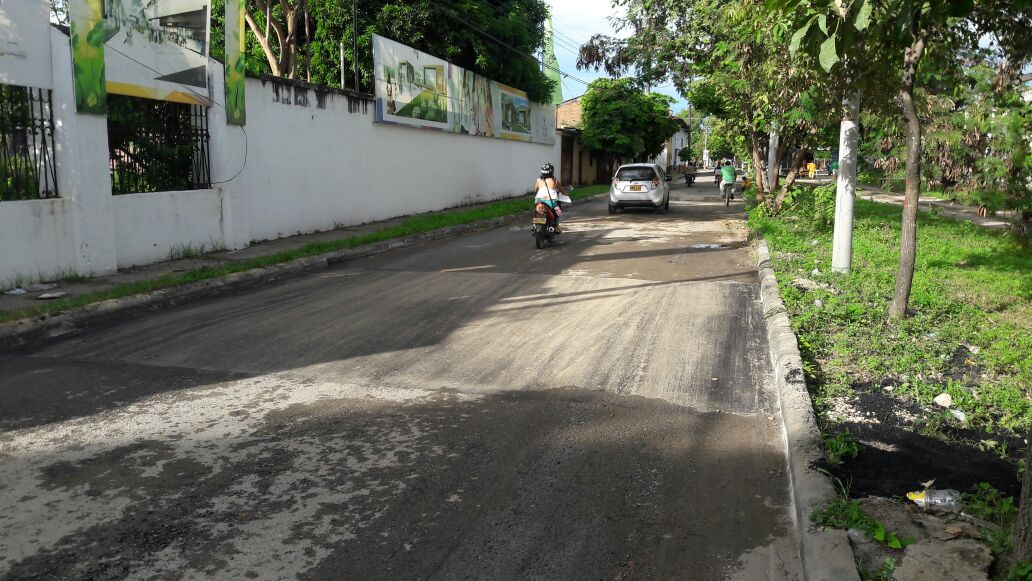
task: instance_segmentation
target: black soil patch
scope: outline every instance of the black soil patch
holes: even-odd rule
[[[1012,453],[1020,452],[1024,445],[1020,438],[986,434],[977,430],[954,428],[943,438],[920,433],[920,420],[913,422],[909,418],[922,418],[922,408],[884,391],[882,384],[862,387],[848,401],[857,412],[853,421],[846,421],[827,427],[830,434],[847,428],[864,445],[857,458],[848,460],[840,467],[822,466],[850,487],[850,495],[857,498],[867,496],[899,497],[910,491],[920,490],[923,482],[934,479],[933,488],[969,492],[978,483],[987,482],[1006,496],[1012,496],[1017,504],[1021,492],[1015,462],[1000,457],[995,451],[981,449],[974,444],[983,439],[1004,440]]]

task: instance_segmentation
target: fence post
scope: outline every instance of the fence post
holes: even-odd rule
[[[69,39],[63,32],[50,28],[53,80],[52,107],[55,126],[54,140],[58,184],[61,197],[71,202],[74,248],[69,250],[74,254],[74,266],[77,273],[85,275],[99,275],[114,272],[117,268],[116,224],[114,219],[108,153],[107,120],[105,116],[76,113]]]
[[[227,125],[225,108],[217,106],[208,109],[208,125],[212,188],[219,190],[222,207],[221,223],[224,247],[228,249],[241,249],[250,245],[251,237],[248,203],[249,199],[246,181],[248,174],[246,170],[247,149],[260,147],[257,143],[248,143],[245,127]],[[225,76],[216,74],[211,76],[212,92],[217,101],[224,92]],[[245,93],[253,100],[266,95],[249,79],[245,79]],[[259,120],[258,116],[249,120]],[[246,100],[244,106],[249,108]]]

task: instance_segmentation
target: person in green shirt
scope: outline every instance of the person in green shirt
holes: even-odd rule
[[[726,160],[721,168],[722,182],[721,184],[722,198],[729,196],[733,200],[734,185],[736,178],[736,171],[730,160]]]

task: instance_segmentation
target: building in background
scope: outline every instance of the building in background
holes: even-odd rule
[[[561,102],[557,107],[556,124],[562,140],[561,147],[560,181],[564,184],[575,185],[608,183],[612,177],[609,173],[604,163],[600,163],[597,158],[584,148],[581,138],[581,123],[582,117],[581,96]]]

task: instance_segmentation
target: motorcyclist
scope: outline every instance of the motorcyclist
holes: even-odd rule
[[[555,210],[556,218],[556,225],[555,234],[562,233],[559,225],[562,211],[559,193],[564,193],[564,189],[562,185],[554,176],[554,168],[553,164],[547,162],[541,166],[540,175],[535,183],[534,189],[536,193],[535,198],[535,202],[542,202],[548,205]]]
[[[723,165],[720,170],[722,178],[721,185],[722,198],[728,195],[733,199],[734,186],[736,179],[736,171],[730,160],[725,160]],[[730,185],[730,192],[725,194],[725,191]]]

